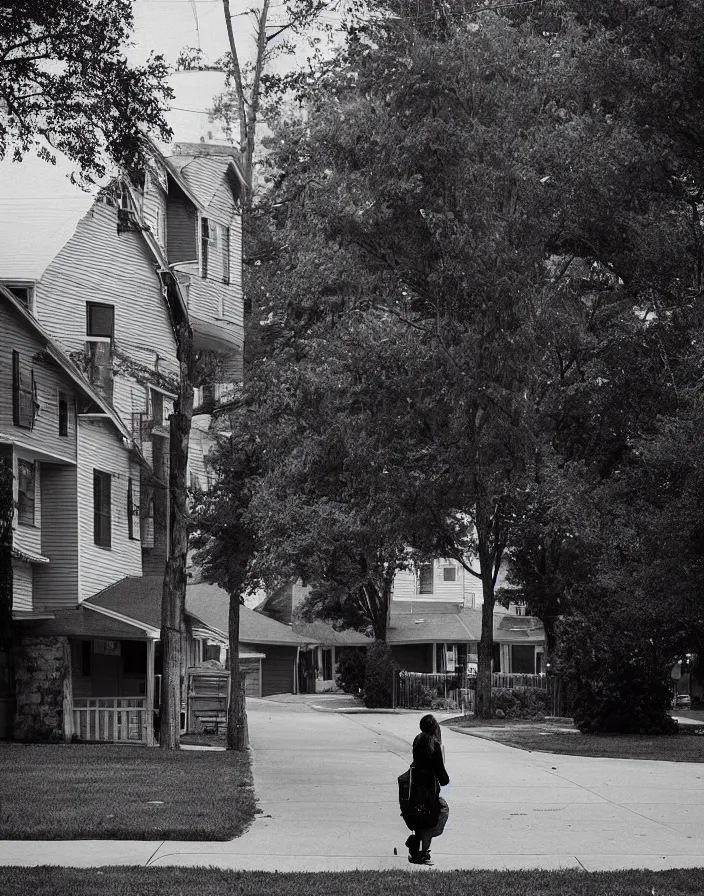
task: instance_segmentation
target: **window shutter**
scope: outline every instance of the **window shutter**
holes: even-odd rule
[[[230,281],[230,228],[226,227],[224,230],[224,235],[222,247],[222,275],[223,283],[229,285]]]
[[[32,429],[38,406],[36,398],[36,385],[34,381],[33,369],[22,363],[19,353],[13,349],[13,421],[16,426],[27,429]]]
[[[107,548],[111,547],[111,475],[94,469],[94,543]]]
[[[134,512],[133,489],[133,481],[131,477],[128,478],[127,497],[127,512],[128,532],[128,536],[131,540],[134,536]]]
[[[208,252],[210,231],[209,222],[206,217],[201,217],[201,275],[204,279],[208,277]]]

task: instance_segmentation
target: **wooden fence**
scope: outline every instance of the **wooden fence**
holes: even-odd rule
[[[145,698],[116,698],[73,698],[73,718],[74,734],[78,740],[89,741],[146,743]]]
[[[401,671],[397,673],[395,694],[396,706],[403,708],[419,709],[437,707],[438,703],[445,703],[450,710],[456,709],[462,712],[474,712],[476,696],[476,673],[421,673]],[[547,691],[549,714],[555,716],[569,716],[564,690],[558,677],[544,674],[492,673],[492,689],[518,689],[533,688]]]

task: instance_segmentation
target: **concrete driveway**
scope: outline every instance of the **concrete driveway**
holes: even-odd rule
[[[311,698],[296,701],[248,700],[248,708],[256,790],[261,810],[250,830],[238,839],[225,843],[100,841],[0,844],[0,864],[57,864],[91,866],[105,864],[210,865],[223,868],[298,871],[405,868],[425,873],[428,869],[409,865],[403,844],[408,833],[398,811],[396,777],[409,766],[411,742],[418,730],[419,713],[342,713],[332,711],[334,700]],[[435,869],[475,868],[500,869],[577,867],[587,869],[704,867],[704,764],[581,758],[526,752],[448,730],[443,738],[451,784],[443,791],[452,809],[445,833],[432,844]]]

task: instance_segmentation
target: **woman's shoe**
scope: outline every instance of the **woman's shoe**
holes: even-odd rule
[[[418,853],[420,848],[421,838],[417,834],[413,833],[406,839],[405,845],[408,849],[410,854]]]

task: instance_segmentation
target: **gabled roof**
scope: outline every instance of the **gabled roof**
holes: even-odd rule
[[[88,599],[86,604],[117,615],[120,619],[138,621],[156,630],[160,629],[163,576],[142,576],[125,578]],[[200,584],[187,586],[186,595],[186,613],[193,628],[208,628],[226,638],[228,633],[229,598],[226,592],[215,585]],[[240,641],[253,644],[297,646],[305,642],[288,627],[255,613],[244,606],[240,608]]]
[[[393,607],[387,634],[389,644],[439,642],[451,643],[478,642],[481,636],[482,609],[461,609],[454,605],[444,606],[427,602],[415,602],[403,605],[403,609]],[[493,615],[493,634],[495,643],[541,643],[546,639],[542,622],[534,617],[521,617],[508,614],[501,606]]]
[[[294,622],[292,626],[293,631],[302,637],[309,643],[316,643],[324,645],[334,645],[339,647],[350,646],[365,646],[372,643],[373,639],[369,636],[359,632],[351,630],[336,631],[330,624],[323,622],[302,623]]]
[[[307,643],[305,639],[294,632],[290,626],[280,623],[244,606],[240,606],[240,641],[252,644],[288,645],[297,646]],[[229,596],[225,590],[213,584],[200,583],[188,585],[186,600],[187,611],[194,613],[212,627],[227,635],[228,628]]]

